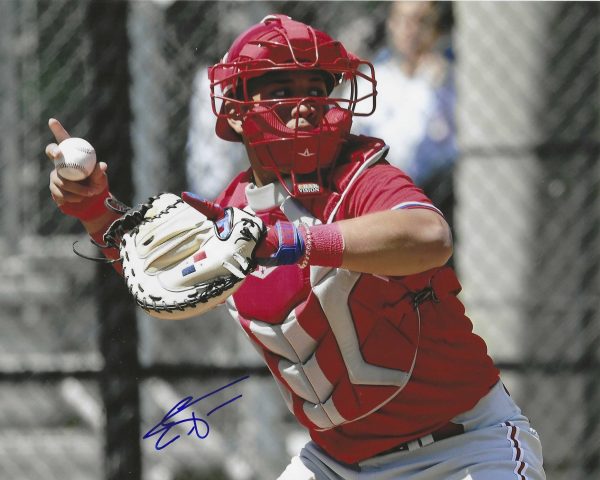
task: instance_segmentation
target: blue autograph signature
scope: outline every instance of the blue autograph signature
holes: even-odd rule
[[[168,446],[180,438],[180,434],[171,438],[165,443],[161,443],[165,437],[173,427],[187,423],[191,423],[191,427],[187,433],[189,437],[193,432],[197,438],[202,439],[206,438],[210,432],[210,428],[207,421],[197,416],[194,411],[191,411],[191,417],[180,420],[171,420],[176,416],[193,405],[244,380],[249,379],[249,374],[231,382],[226,385],[195,399],[190,396],[186,397],[180,401],[172,408],[165,415],[159,423],[152,428],[144,435],[143,439],[148,439],[157,435],[159,436],[155,443],[155,450],[161,450]],[[211,409],[206,415],[206,418],[221,408],[232,403],[243,396],[240,394]]]

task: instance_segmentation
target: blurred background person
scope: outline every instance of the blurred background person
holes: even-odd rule
[[[449,224],[453,226],[453,212],[454,200],[452,171],[458,156],[454,111],[456,97],[453,74],[454,58],[451,39],[451,34],[454,21],[452,2],[420,1],[398,1],[390,4],[384,45],[376,55],[374,63],[378,84],[377,110],[366,123],[363,117],[355,118],[354,132],[386,139],[390,149],[387,157],[388,161],[406,172],[442,210]]]

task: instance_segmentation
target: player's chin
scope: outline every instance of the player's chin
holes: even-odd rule
[[[293,130],[302,131],[313,131],[318,127],[310,122],[304,119],[300,119],[298,122],[296,119],[291,119],[293,120],[288,121],[286,125],[289,129]]]

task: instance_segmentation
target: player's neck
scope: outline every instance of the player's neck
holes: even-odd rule
[[[247,147],[247,151],[252,173],[252,178],[251,180],[256,186],[260,187],[277,181],[277,177],[274,172],[267,170],[263,168],[258,160],[255,156],[255,152],[251,149]]]

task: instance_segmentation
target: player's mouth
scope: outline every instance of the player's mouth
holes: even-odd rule
[[[298,119],[292,119],[287,122],[286,126],[291,129],[306,130],[311,130],[317,127],[314,125],[306,119],[304,118],[300,118]]]

